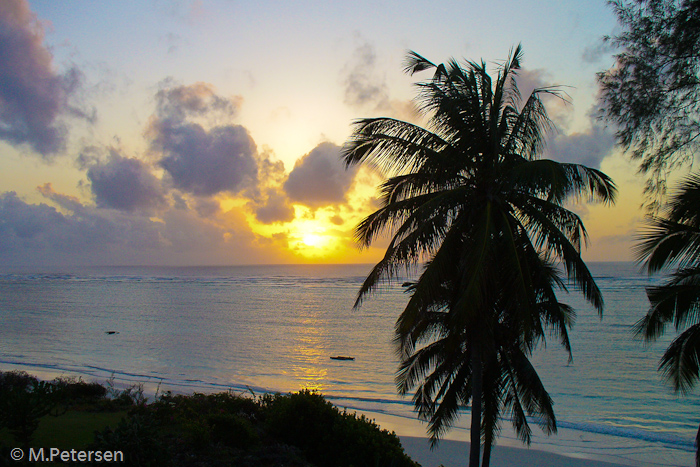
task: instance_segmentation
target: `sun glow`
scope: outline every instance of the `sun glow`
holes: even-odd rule
[[[306,246],[319,248],[328,243],[328,238],[320,235],[314,234],[304,234],[301,240]]]
[[[325,228],[320,226],[310,229],[306,226],[298,226],[296,232],[292,232],[289,239],[291,247],[299,253],[305,256],[321,257],[326,255],[329,249],[333,248],[336,241],[335,237],[331,234],[327,233]]]

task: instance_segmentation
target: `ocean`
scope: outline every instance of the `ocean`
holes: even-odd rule
[[[41,376],[73,375],[102,382],[110,380],[119,385],[142,383],[148,391],[209,392],[230,390],[257,394],[295,391],[305,388],[318,390],[340,407],[376,415],[377,421],[388,420],[399,435],[425,433],[425,426],[414,418],[410,398],[397,396],[393,377],[398,365],[392,342],[394,322],[408,299],[399,284],[387,286],[354,311],[351,305],[370,265],[282,265],[274,266],[202,267],[107,267],[0,270],[0,370],[24,370]],[[533,424],[533,448],[574,456],[640,466],[693,465],[694,440],[700,419],[698,390],[682,397],[675,395],[656,370],[661,354],[676,333],[671,327],[662,340],[650,345],[634,338],[630,329],[648,308],[644,288],[661,280],[644,274],[633,263],[590,263],[590,267],[605,298],[603,319],[574,291],[560,299],[577,309],[577,321],[570,333],[574,358],[572,363],[553,336],[531,358],[554,402],[559,433],[548,438]],[[468,410],[447,437],[467,441]],[[506,420],[498,444],[521,446]],[[338,355],[355,357],[351,362],[330,359]]]

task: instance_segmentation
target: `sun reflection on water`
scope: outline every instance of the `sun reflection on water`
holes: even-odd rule
[[[318,320],[307,318],[302,321],[301,325],[296,328],[293,350],[294,354],[293,365],[291,372],[294,379],[298,381],[301,385],[299,389],[303,389],[323,392],[328,375],[328,371],[322,363],[326,352],[323,345],[324,339],[324,331],[318,326]]]

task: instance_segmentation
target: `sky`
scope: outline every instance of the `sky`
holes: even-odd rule
[[[635,167],[616,148],[612,129],[596,118],[598,89],[595,74],[613,65],[612,51],[601,40],[618,28],[611,8],[602,0],[442,1],[388,1],[324,2],[318,1],[140,0],[72,2],[49,0],[3,0],[0,4],[0,263],[9,265],[211,265],[307,263],[372,263],[381,258],[387,239],[360,251],[354,239],[354,227],[377,206],[377,187],[383,175],[364,167],[346,170],[340,160],[341,147],[351,134],[353,121],[366,117],[385,116],[423,123],[414,106],[415,83],[430,78],[429,72],[412,76],[402,73],[405,56],[412,49],[437,64],[451,59],[484,61],[494,68],[520,43],[525,53],[517,83],[525,95],[537,86],[560,85],[570,103],[549,100],[546,104],[557,129],[549,135],[545,157],[599,168],[613,178],[620,191],[615,207],[589,204],[582,200],[570,205],[584,220],[590,239],[583,256],[588,261],[631,261],[634,232],[642,219],[642,180]]]

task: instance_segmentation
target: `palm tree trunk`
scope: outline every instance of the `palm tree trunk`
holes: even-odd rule
[[[482,406],[482,376],[483,369],[482,365],[480,347],[477,342],[472,345],[471,359],[472,379],[472,402],[471,417],[470,440],[471,444],[470,449],[470,454],[469,467],[479,467],[480,447],[481,416]]]
[[[696,461],[695,463],[696,467],[700,467],[700,425],[697,433],[695,442],[696,446]]]
[[[490,463],[490,458],[492,443],[487,439],[484,444],[484,449],[482,461],[482,467],[489,467]]]

